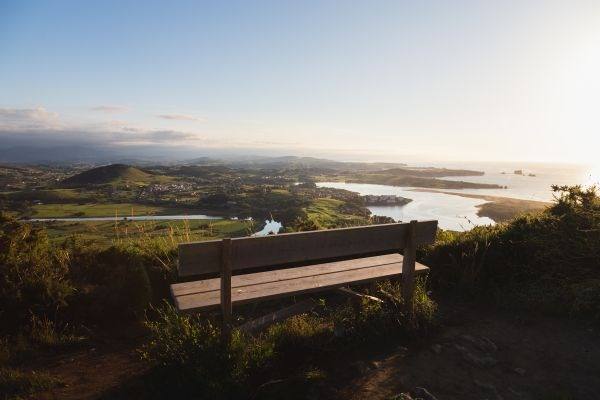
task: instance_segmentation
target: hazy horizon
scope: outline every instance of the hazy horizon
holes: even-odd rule
[[[415,3],[381,1],[350,4],[326,1],[297,4],[268,1],[255,3],[237,2],[85,2],[5,1],[0,7],[0,150],[22,146],[42,149],[71,146],[131,154],[164,154],[168,157],[185,157],[189,154],[235,153],[312,156],[337,159],[406,162],[473,162],[488,161],[598,164],[600,121],[596,116],[600,94],[600,3],[591,1],[534,1],[484,3],[465,0],[453,3],[431,1]]]

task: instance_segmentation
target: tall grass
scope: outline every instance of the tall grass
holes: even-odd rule
[[[205,316],[178,314],[174,308],[167,304],[158,310],[158,318],[146,321],[152,338],[141,350],[142,357],[156,364],[162,387],[168,387],[170,392],[180,396],[191,396],[202,399],[236,398],[242,393],[248,398],[251,386],[255,387],[266,381],[285,379],[290,376],[306,375],[305,368],[317,364],[322,364],[325,360],[360,344],[376,346],[409,338],[424,337],[434,326],[436,305],[427,295],[423,281],[418,281],[415,299],[415,312],[413,318],[405,314],[400,284],[393,282],[383,282],[362,289],[385,300],[383,304],[366,300],[356,306],[350,303],[333,303],[329,306],[324,299],[320,308],[313,312],[295,316],[274,325],[256,336],[249,336],[235,329],[230,343],[224,345],[221,341],[219,323],[214,323]],[[327,373],[319,370],[319,377]]]
[[[600,201],[595,188],[584,189],[577,187],[554,187],[557,202],[545,211],[537,214],[523,215],[509,222],[495,226],[477,227],[464,233],[439,232],[436,243],[424,253],[425,263],[431,267],[431,276],[434,286],[447,292],[494,302],[505,307],[525,308],[560,314],[567,314],[600,320]]]

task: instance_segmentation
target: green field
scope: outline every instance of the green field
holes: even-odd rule
[[[310,205],[305,210],[309,219],[313,220],[319,227],[324,228],[342,227],[349,226],[363,225],[368,223],[365,218],[355,215],[344,213],[342,207],[345,203],[340,200],[328,198],[321,198],[312,201]]]
[[[168,208],[129,203],[107,203],[105,204],[100,203],[96,204],[46,204],[34,205],[32,208],[33,212],[31,217],[38,218],[84,217],[92,217],[133,216],[167,214],[174,211]],[[178,213],[182,213],[180,209]]]
[[[220,219],[218,220],[174,220],[152,221],[101,221],[79,222],[55,221],[34,223],[45,227],[52,242],[59,243],[68,238],[74,237],[86,241],[92,241],[97,244],[104,245],[110,245],[120,242],[158,239],[175,243],[216,239],[222,237],[236,237],[248,235],[262,227],[253,225],[252,221]]]

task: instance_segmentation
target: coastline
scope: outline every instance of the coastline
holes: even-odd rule
[[[423,192],[440,193],[470,198],[485,200],[487,202],[476,206],[478,210],[477,215],[483,217],[487,217],[497,222],[503,222],[511,219],[520,214],[524,213],[542,211],[553,203],[543,201],[529,200],[507,197],[453,192],[422,188],[417,188],[410,191]]]

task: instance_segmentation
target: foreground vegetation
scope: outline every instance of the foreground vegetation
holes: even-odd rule
[[[428,281],[419,283],[415,319],[405,316],[398,286],[394,281],[356,288],[384,299],[383,304],[366,301],[357,306],[335,296],[323,296],[316,310],[273,326],[259,336],[249,336],[236,332],[225,349],[219,341],[219,328],[210,315],[180,316],[168,304],[168,285],[175,280],[176,247],[179,242],[188,240],[194,228],[181,227],[181,234],[167,227],[155,236],[140,233],[129,240],[113,240],[102,245],[76,236],[53,242],[43,227],[19,222],[4,214],[0,218],[0,393],[9,398],[61,385],[60,381],[25,367],[42,351],[62,351],[94,339],[108,328],[125,327],[136,321],[145,321],[147,339],[140,345],[140,356],[154,366],[147,383],[149,397],[166,387],[185,396],[215,398],[219,395],[250,397],[260,390],[261,396],[277,398],[279,385],[263,385],[267,382],[282,381],[303,399],[313,382],[321,382],[327,377],[327,360],[338,357],[344,350],[387,345],[426,336],[435,327],[436,305],[426,292],[431,289],[439,296],[457,296],[512,310],[529,309],[600,323],[600,201],[594,189],[556,187],[557,203],[543,212],[519,217],[505,224],[477,228],[465,233],[439,232],[436,245],[420,250],[420,259],[432,268]],[[344,220],[345,204],[328,199],[307,207],[306,216],[296,222],[295,229],[313,229],[341,224],[363,223],[368,220]],[[259,309],[243,307],[236,311],[240,322],[285,302],[267,302]],[[206,238],[231,235],[226,229],[214,229]],[[209,231],[204,226],[196,231]]]
[[[554,187],[558,202],[543,212],[523,215],[505,224],[477,227],[464,233],[440,232],[436,244],[424,253],[424,262],[431,267],[431,279],[434,286],[447,292],[485,300],[506,307],[528,308],[556,314],[568,315],[600,321],[600,200],[594,188],[584,190],[579,187]]]

